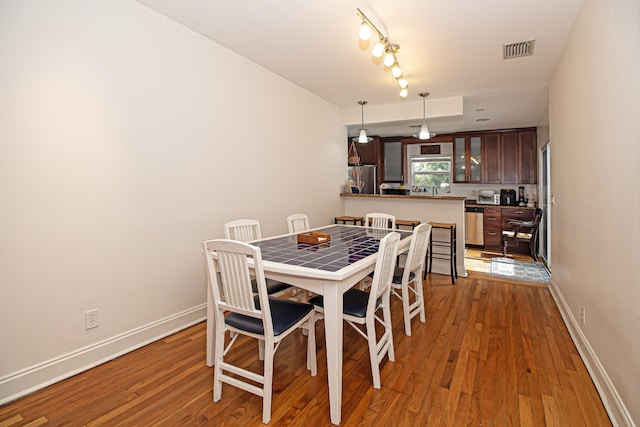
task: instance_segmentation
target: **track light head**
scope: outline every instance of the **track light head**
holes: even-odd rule
[[[371,29],[364,19],[359,30],[359,38],[364,41],[370,40],[372,32]]]

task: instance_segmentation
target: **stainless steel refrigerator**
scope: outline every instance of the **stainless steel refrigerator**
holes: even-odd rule
[[[359,192],[363,194],[378,194],[377,183],[377,165],[361,165],[359,166],[348,166],[347,177],[353,184],[352,189],[355,185],[356,188],[360,187]],[[360,185],[357,185],[359,181]]]

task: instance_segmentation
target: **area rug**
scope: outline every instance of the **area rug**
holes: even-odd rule
[[[514,260],[509,258],[500,257],[491,259],[490,274],[497,276],[509,277],[520,280],[543,282],[549,282],[550,278],[549,274],[543,264],[539,262],[526,262]]]

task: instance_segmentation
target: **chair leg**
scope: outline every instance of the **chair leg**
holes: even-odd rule
[[[367,318],[366,323],[366,328],[369,351],[373,382],[374,388],[379,389],[381,388],[380,372],[379,368],[377,350],[377,344],[375,326],[375,320],[372,318]]]
[[[316,342],[315,335],[315,312],[313,312],[312,315],[308,321],[307,346],[307,367],[310,371],[312,376],[316,376],[317,374]]]
[[[265,346],[263,386],[263,423],[266,424],[270,421],[271,417],[272,384],[273,380],[273,367],[275,346],[273,342],[268,342]]]
[[[403,312],[405,327],[405,333],[407,336],[411,336],[411,324],[410,303],[409,286],[407,286],[406,289],[402,289],[402,298]],[[386,321],[386,316],[385,319]]]
[[[422,323],[426,323],[426,313],[424,299],[423,289],[422,282],[418,279],[414,280],[415,292],[415,296],[418,303],[419,309],[419,318]]]
[[[220,378],[222,374],[222,369],[221,365],[223,361],[224,357],[225,342],[225,336],[224,325],[216,326],[223,330],[219,331],[215,331],[214,375],[213,396],[213,401],[216,402],[220,401],[221,397],[222,387],[222,382]]]
[[[387,340],[387,354],[390,361],[395,361],[395,354],[393,340],[393,327],[391,318],[390,301],[390,294],[383,297],[383,306],[382,308],[383,312],[384,324],[385,332],[383,338]]]

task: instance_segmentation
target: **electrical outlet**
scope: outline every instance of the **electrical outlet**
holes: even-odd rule
[[[85,312],[85,330],[96,328],[99,326],[99,313],[98,309],[94,309]]]
[[[584,324],[586,323],[586,311],[584,306],[581,306],[580,311],[581,319],[581,323]]]

